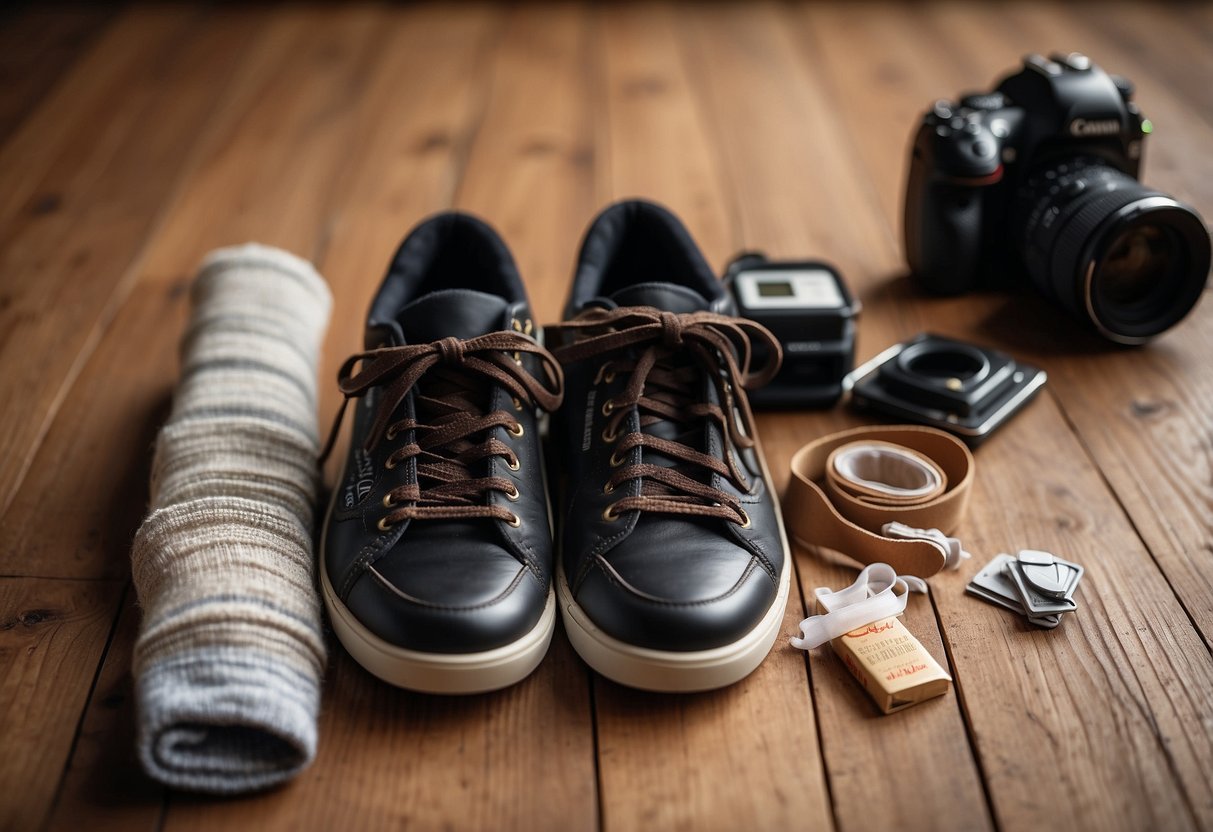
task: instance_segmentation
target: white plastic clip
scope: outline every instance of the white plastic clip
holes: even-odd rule
[[[925,593],[928,588],[924,580],[913,576],[898,576],[889,564],[877,563],[865,567],[851,586],[835,592],[823,587],[814,590],[815,597],[826,613],[811,616],[800,623],[802,637],[789,639],[793,647],[808,650],[872,622],[899,615],[904,611],[909,591]]]

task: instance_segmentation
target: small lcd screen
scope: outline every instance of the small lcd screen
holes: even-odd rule
[[[759,281],[757,285],[758,294],[762,297],[790,297],[794,295],[793,287],[791,283],[786,281]]]

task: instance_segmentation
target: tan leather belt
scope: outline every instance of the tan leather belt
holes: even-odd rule
[[[791,477],[783,499],[783,516],[789,533],[805,544],[836,550],[865,564],[888,563],[897,573],[928,577],[943,569],[947,555],[939,545],[923,539],[897,539],[880,534],[881,526],[893,520],[920,529],[935,528],[950,536],[966,512],[974,468],[973,456],[962,442],[943,431],[921,426],[860,427],[826,436],[803,446],[791,459]]]

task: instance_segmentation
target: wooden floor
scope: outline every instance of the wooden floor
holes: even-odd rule
[[[1213,302],[1147,349],[1109,349],[1030,295],[924,300],[908,284],[898,235],[908,135],[930,100],[988,84],[1027,51],[1079,50],[1132,79],[1156,129],[1146,153],[1145,180],[1213,214],[1213,6],[824,3],[805,5],[428,5],[49,7],[6,13],[0,32],[0,753],[0,826],[15,829],[371,828],[554,829],[1150,829],[1213,829]],[[883,718],[828,650],[805,655],[781,640],[755,675],[725,691],[684,697],[639,694],[595,677],[558,635],[543,665],[527,682],[495,695],[451,699],[401,693],[374,680],[333,645],[316,764],[289,787],[244,800],[208,801],[162,790],[142,777],[132,757],[131,647],[140,615],[129,583],[128,546],[146,504],[149,449],[174,382],[188,279],[209,248],[254,239],[313,258],[337,295],[323,370],[322,421],[336,409],[335,366],[358,345],[366,305],[401,234],[427,213],[454,206],[486,216],[510,242],[543,319],[558,315],[581,230],[601,206],[627,194],[658,198],[680,213],[717,267],[741,247],[836,261],[862,300],[860,358],[925,329],[986,342],[1042,364],[1051,375],[1046,393],[978,453],[978,482],[962,537],[977,560],[932,580],[932,597],[914,599],[905,622],[957,679],[947,697]],[[1087,566],[1078,613],[1049,633],[963,594],[964,581],[995,552],[1031,546],[1065,554]],[[761,434],[781,485],[795,447],[858,419],[842,411],[762,416]],[[812,587],[850,583],[854,569],[802,549],[783,634],[793,635]]]

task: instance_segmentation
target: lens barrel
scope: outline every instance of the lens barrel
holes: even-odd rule
[[[1167,195],[1146,188],[1134,178],[1090,156],[1053,163],[1030,176],[1021,195],[1023,256],[1029,275],[1039,289],[1075,315],[1088,318],[1103,335],[1118,343],[1139,344],[1175,325],[1193,308],[1205,287],[1210,265],[1210,236],[1198,214]]]

